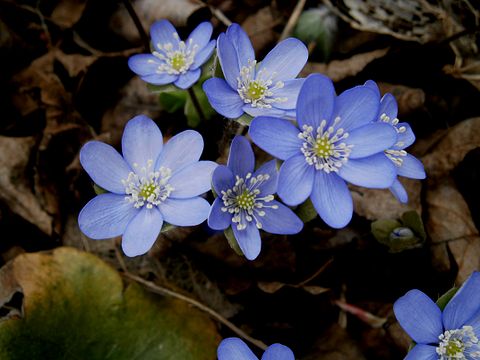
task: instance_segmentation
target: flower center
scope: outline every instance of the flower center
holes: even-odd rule
[[[326,120],[322,120],[320,126],[315,130],[310,126],[306,125],[302,126],[303,132],[299,133],[298,137],[304,141],[301,150],[305,157],[306,162],[310,165],[315,166],[316,170],[322,170],[328,173],[333,172],[337,172],[342,165],[347,162],[353,145],[348,145],[342,141],[348,138],[348,133],[342,128],[335,129],[335,126],[339,123],[340,119],[338,116],[331,127],[326,128]]]
[[[267,208],[278,209],[278,205],[266,205],[274,199],[274,195],[259,196],[260,192],[260,187],[271,178],[268,174],[261,174],[255,177],[249,172],[244,179],[236,175],[236,183],[232,188],[221,192],[222,198],[224,205],[220,210],[232,214],[232,222],[236,224],[237,230],[244,230],[249,223],[255,222],[255,226],[259,229],[262,229],[261,217],[265,216],[265,211],[261,210]]]
[[[168,182],[171,176],[171,169],[162,167],[157,171],[153,171],[153,160],[148,160],[147,166],[139,169],[137,164],[134,164],[135,172],[130,172],[127,179],[121,181],[125,185],[126,200],[133,204],[136,209],[145,206],[150,209],[166,200],[174,189]]]
[[[153,51],[153,55],[163,62],[158,66],[157,71],[158,74],[166,73],[172,75],[178,75],[187,72],[193,63],[198,49],[198,45],[194,44],[192,39],[190,39],[187,44],[183,41],[179,41],[177,49],[172,43],[166,43],[164,44],[158,43],[157,46],[158,51]],[[174,32],[173,37],[179,40],[178,34]],[[156,62],[150,59],[149,63],[154,63]]]
[[[439,336],[440,343],[436,350],[437,354],[440,356],[438,360],[449,360],[462,359],[467,360],[480,359],[480,350],[479,341],[474,332],[472,326],[464,326],[460,329],[454,330],[448,330]]]
[[[240,75],[237,79],[238,86],[237,91],[244,103],[250,104],[254,107],[265,108],[271,108],[273,103],[279,103],[288,101],[286,97],[275,97],[274,93],[278,90],[284,87],[284,83],[281,81],[277,81],[274,85],[272,79],[276,73],[269,74],[263,69],[257,73],[256,68],[257,61],[248,60],[248,66],[243,66],[240,71]]]

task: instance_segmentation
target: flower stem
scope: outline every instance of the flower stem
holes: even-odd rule
[[[136,27],[142,40],[146,52],[150,52],[150,41],[148,36],[145,31],[141,22],[133,6],[130,1],[131,0],[122,0],[123,3],[126,8]]]
[[[192,87],[191,87],[189,88],[188,89],[188,93],[196,110],[197,114],[198,114],[201,121],[203,122],[207,119],[206,118],[202,110],[199,102]]]

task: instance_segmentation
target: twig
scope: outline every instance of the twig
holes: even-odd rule
[[[206,118],[202,110],[199,102],[197,97],[196,96],[191,86],[189,89],[188,87],[188,93],[196,110],[196,111],[200,118],[203,123],[206,119]]]
[[[306,2],[306,0],[299,0],[292,13],[279,39],[279,42],[283,40],[289,36],[293,30],[304,7]]]
[[[122,0],[122,1],[134,23],[138,31],[144,45],[145,50],[146,52],[150,52],[150,40],[146,33],[140,20],[134,8],[130,2],[129,0]]]
[[[266,351],[267,345],[261,341],[253,338],[247,334],[242,330],[226,319],[221,315],[212,309],[203,304],[196,300],[181,294],[155,284],[142,278],[132,274],[127,271],[124,276],[141,284],[145,286],[149,290],[154,293],[175,298],[183,301],[197,308],[206,313],[216,320],[223,324],[239,336],[261,349]]]
[[[226,26],[228,27],[229,26],[232,24],[232,21],[220,10],[219,9],[212,6],[209,6],[210,10],[215,17]]]
[[[299,287],[303,286],[307,284],[314,279],[319,275],[329,266],[330,266],[333,261],[333,258],[331,258],[315,272],[315,273],[305,280],[299,283],[298,286]]]

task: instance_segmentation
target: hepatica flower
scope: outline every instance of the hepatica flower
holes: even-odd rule
[[[303,43],[299,39],[289,38],[279,43],[275,48],[271,50],[260,64],[257,63],[252,45],[247,35],[238,24],[231,24],[225,33],[221,34],[217,41],[217,53],[225,79],[215,78],[209,79],[203,84],[203,88],[213,108],[222,115],[228,118],[237,118],[246,113],[252,116],[265,115],[284,117],[294,117],[297,98],[299,91],[304,79],[295,79],[307,61],[308,51]]]
[[[383,153],[393,162],[399,176],[415,179],[425,179],[426,176],[423,165],[419,160],[405,151],[415,140],[415,136],[411,128],[408,123],[400,123],[397,117],[398,113],[398,107],[395,98],[392,94],[388,93],[382,97],[380,106],[379,115],[377,121],[389,124],[394,127],[397,133],[397,142]],[[408,202],[408,195],[405,189],[399,180],[397,178],[389,189],[400,202],[404,203]],[[380,96],[379,88],[374,81],[368,81],[364,84],[371,88]]]
[[[395,302],[394,307],[394,313],[401,326],[416,343],[416,344],[404,359],[411,360],[454,360],[458,359],[469,360],[480,359],[480,272],[474,272],[444,308],[443,312],[429,297],[419,290],[412,290]]]
[[[105,239],[122,235],[122,249],[127,256],[134,256],[146,253],[152,246],[160,232],[164,222],[179,226],[187,226],[198,225],[207,218],[210,206],[208,202],[199,196],[210,189],[212,173],[217,164],[210,161],[198,161],[203,149],[203,139],[197,131],[188,130],[178,134],[164,144],[160,130],[154,122],[146,116],[141,115],[135,117],[127,123],[122,139],[122,148],[123,158],[112,146],[96,141],[91,141],[84,145],[80,152],[80,162],[95,183],[109,192],[97,196],[85,205],[78,217],[80,229],[91,239]]]
[[[181,41],[176,30],[168,20],[162,20],[154,23],[151,27],[151,35],[153,50],[152,54],[140,54],[132,56],[128,62],[130,69],[148,83],[156,85],[164,85],[172,83],[176,86],[182,89],[186,89],[192,86],[199,78],[201,74],[200,66],[204,64],[210,57],[215,47],[215,40],[210,40],[212,32],[212,25],[208,22],[203,22],[195,28],[186,41]]]
[[[235,237],[241,250],[247,259],[252,260],[256,258],[260,252],[261,246],[260,229],[275,234],[294,234],[300,232],[304,223],[287,207],[274,199],[274,195],[277,189],[277,173],[275,160],[269,161],[254,172],[255,161],[254,154],[250,144],[246,138],[241,136],[236,136],[231,145],[227,166],[219,165],[214,171],[212,181],[214,189],[218,196],[213,203],[208,219],[208,223],[211,228],[217,230],[222,230],[231,226]]]
[[[344,227],[351,219],[353,211],[353,203],[346,182],[370,188],[387,188],[391,186],[396,176],[395,166],[384,154],[384,150],[390,148],[397,140],[397,133],[391,125],[382,123],[373,123],[377,116],[380,102],[378,94],[368,87],[360,86],[347,90],[336,97],[331,79],[319,74],[314,74],[307,78],[299,94],[297,106],[297,118],[298,126],[293,125],[290,121],[272,117],[257,117],[252,121],[249,132],[254,143],[267,152],[284,161],[279,171],[278,195],[287,205],[298,205],[310,197],[317,212],[326,223],[335,228]]]
[[[218,347],[217,352],[218,360],[259,360],[241,339],[232,337],[223,340]],[[273,344],[267,348],[262,357],[261,360],[295,360],[293,352],[286,346],[279,344]]]

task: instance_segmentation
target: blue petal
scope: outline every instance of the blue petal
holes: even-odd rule
[[[332,120],[340,116],[340,120],[335,128],[342,128],[346,131],[348,131],[367,124],[377,119],[377,116],[379,108],[379,96],[374,91],[367,87],[363,86],[358,86],[345,91],[336,98],[335,107],[333,114]]]
[[[304,125],[311,126],[315,129],[317,129],[323,119],[329,121],[333,112],[335,100],[335,91],[332,81],[326,76],[319,74],[312,74],[307,77],[300,91],[297,104],[297,120],[300,128],[303,128]]]
[[[397,135],[397,142],[393,148],[399,150],[407,148],[409,146],[414,143],[415,139],[415,135],[414,135],[413,131],[408,123],[399,123],[396,127],[400,129],[401,128],[405,128],[404,132],[399,132]]]
[[[227,228],[232,224],[231,220],[232,218],[232,214],[225,212],[221,210],[224,204],[221,198],[217,197],[210,208],[210,212],[208,218],[208,225],[211,229],[218,230],[223,230]]]
[[[217,195],[221,197],[221,192],[233,188],[235,181],[235,177],[231,171],[228,167],[223,165],[219,165],[213,173],[212,180],[213,187]]]
[[[261,248],[261,240],[259,231],[254,222],[248,223],[246,228],[242,230],[238,230],[236,224],[232,224],[232,230],[240,248],[245,256],[249,260],[254,260],[259,255]]]
[[[144,254],[149,251],[155,242],[159,234],[163,224],[162,216],[156,207],[149,209],[144,206],[128,225],[122,239],[122,249],[126,256],[132,257]]]
[[[249,62],[255,60],[255,55],[253,47],[250,40],[248,36],[245,32],[239,25],[234,23],[228,27],[226,34],[228,39],[235,49],[236,55],[237,60],[238,58],[238,68],[240,69],[244,66],[248,66]]]
[[[316,172],[315,176],[315,180],[311,197],[312,202],[317,212],[325,223],[334,228],[343,228],[350,222],[353,212],[353,201],[346,183],[338,176],[334,173],[330,173],[328,174],[321,170]]]
[[[365,158],[357,159],[350,159],[342,165],[338,172],[338,175],[352,184],[369,188],[389,188],[393,183],[396,178],[397,172],[395,165],[382,152]]]
[[[390,119],[390,121],[395,120],[393,119],[397,118],[398,112],[398,108],[397,103],[395,98],[392,94],[388,93],[382,97],[379,112],[380,116],[383,114],[387,115]]]
[[[211,56],[214,50],[216,45],[216,41],[215,40],[211,40],[208,44],[195,55],[195,58],[193,63],[190,68],[190,70],[193,70],[198,68],[204,64]]]
[[[168,182],[174,189],[170,196],[171,198],[182,199],[194,197],[202,194],[210,190],[213,172],[218,165],[214,162],[210,161],[200,161],[186,166],[177,172],[174,173]]]
[[[217,352],[218,360],[259,360],[248,347],[241,339],[232,337],[223,340],[218,347]]]
[[[163,166],[163,167],[171,169],[173,173],[188,165],[192,164],[198,161],[203,150],[204,145],[202,136],[197,132],[193,130],[186,130],[174,136],[165,144],[162,151],[159,156],[156,163],[156,170]]]
[[[312,192],[313,182],[314,184],[315,171],[314,166],[311,166],[306,163],[304,155],[300,153],[300,154],[287,159],[282,165],[279,172],[278,189],[277,193],[286,204],[292,206],[297,205],[305,201],[309,197]]]
[[[424,167],[420,160],[409,154],[404,157],[402,157],[403,161],[401,166],[397,168],[398,172],[398,175],[409,178],[416,179],[425,179],[426,177]]]
[[[122,235],[123,234],[130,220],[140,211],[134,207],[133,204],[125,200],[125,196],[121,195],[106,193],[97,196],[88,202],[81,211],[78,218],[79,227],[84,234],[93,239],[106,239]]]
[[[225,34],[220,34],[217,40],[217,53],[220,64],[226,81],[231,89],[237,89],[237,78],[240,73],[240,68],[238,62],[238,55],[236,51],[233,43],[229,41]]]
[[[287,347],[283,345],[279,344],[274,344],[270,346],[269,346],[263,355],[261,359],[262,360],[295,360],[295,358],[293,352]]]
[[[164,85],[169,84],[177,80],[178,79],[178,75],[172,75],[165,73],[161,73],[163,74],[154,74],[142,76],[141,75],[141,79],[146,82],[155,85]]]
[[[259,168],[255,172],[252,177],[256,177],[259,175],[264,175],[269,174],[269,179],[262,183],[262,185],[257,189],[261,192],[257,195],[262,197],[268,195],[275,194],[277,190],[278,184],[278,177],[277,162],[275,159],[265,163]]]
[[[193,85],[200,77],[201,73],[201,69],[196,69],[194,70],[189,70],[186,72],[178,76],[178,78],[174,83],[174,85],[181,89],[187,89]]]
[[[212,107],[219,113],[227,118],[234,119],[240,117],[244,112],[242,108],[244,103],[237,92],[233,91],[223,79],[217,78],[212,78],[207,80],[203,84],[203,89]]]
[[[253,151],[251,146],[249,142],[245,137],[241,136],[235,136],[231,144],[228,158],[227,165],[235,176],[238,176],[244,178],[249,173],[253,173],[254,168],[255,164],[255,159]]]
[[[474,272],[465,282],[455,295],[446,306],[443,312],[443,323],[446,330],[459,329],[480,310],[480,272]]]
[[[90,141],[83,146],[80,151],[80,162],[95,184],[108,191],[119,194],[125,194],[125,187],[121,181],[127,179],[131,169],[119,153],[111,146],[98,141]]]
[[[418,344],[417,343],[410,351],[404,359],[405,360],[438,360],[438,355],[436,352],[436,347],[430,345]]]
[[[263,150],[277,158],[284,160],[301,153],[300,150],[302,146],[302,140],[298,138],[300,132],[297,127],[293,125],[290,121],[272,117],[255,117],[250,125],[249,134],[254,143]]]
[[[212,34],[213,28],[211,22],[202,22],[193,30],[187,39],[186,44],[191,50],[197,44],[197,50],[203,49],[209,42]]]
[[[262,217],[258,217],[258,218],[262,225],[262,230],[274,234],[297,234],[303,229],[303,221],[289,208],[274,199],[273,201],[266,203],[262,209],[266,214]],[[279,208],[273,209],[271,206],[276,206]]]
[[[152,160],[152,168],[155,163],[163,147],[163,139],[161,131],[155,123],[151,119],[144,115],[139,115],[131,119],[127,124],[126,124],[122,138],[122,152],[125,159],[132,169],[147,167],[147,162]]]
[[[254,107],[253,108],[251,104],[244,104],[243,107],[243,111],[249,115],[253,117],[265,116],[272,117],[282,118],[286,118],[286,110],[279,109],[273,106],[270,108]]]
[[[151,26],[150,30],[150,34],[154,48],[158,51],[164,52],[159,48],[166,44],[171,43],[174,47],[175,50],[178,46],[179,42],[178,34],[176,30],[171,23],[167,20],[161,20],[156,22]]]
[[[366,157],[381,152],[390,148],[397,140],[397,132],[391,125],[382,123],[371,123],[355,129],[350,132],[348,138],[344,141],[348,145],[353,145],[349,158],[352,159],[356,159]]]
[[[380,91],[377,84],[372,80],[367,80],[364,85],[365,86],[373,90],[378,96],[380,99]]]
[[[466,321],[465,325],[468,325],[473,327],[473,330],[475,334],[479,339],[480,335],[480,308],[479,311],[470,319]]]
[[[264,78],[268,78],[271,76],[272,83],[289,80],[295,78],[306,64],[308,57],[308,51],[305,45],[299,40],[295,38],[288,38],[277,44],[266,56],[259,66],[257,74],[262,72]]]
[[[193,197],[195,198],[183,199],[178,199],[168,198],[158,206],[165,221],[173,225],[180,226],[193,226],[201,224],[202,222],[206,220],[210,211],[210,204],[204,199],[200,197]]]
[[[128,61],[128,65],[131,70],[138,75],[141,76],[157,74],[158,67],[165,62],[150,54],[138,54],[130,57]]]
[[[442,314],[439,308],[429,297],[419,290],[414,289],[408,292],[394,303],[393,309],[396,317],[400,325],[414,341],[420,344],[434,344],[439,342],[438,336],[443,333],[442,318]]]
[[[408,201],[408,195],[405,189],[401,183],[397,178],[393,183],[391,187],[389,189],[395,197],[396,199],[402,203],[407,203]]]
[[[275,108],[284,109],[295,109],[297,102],[299,93],[302,86],[305,80],[306,79],[294,79],[285,81],[284,86],[280,89],[274,91],[273,97],[281,97],[286,98],[285,102],[274,103],[272,104]]]

